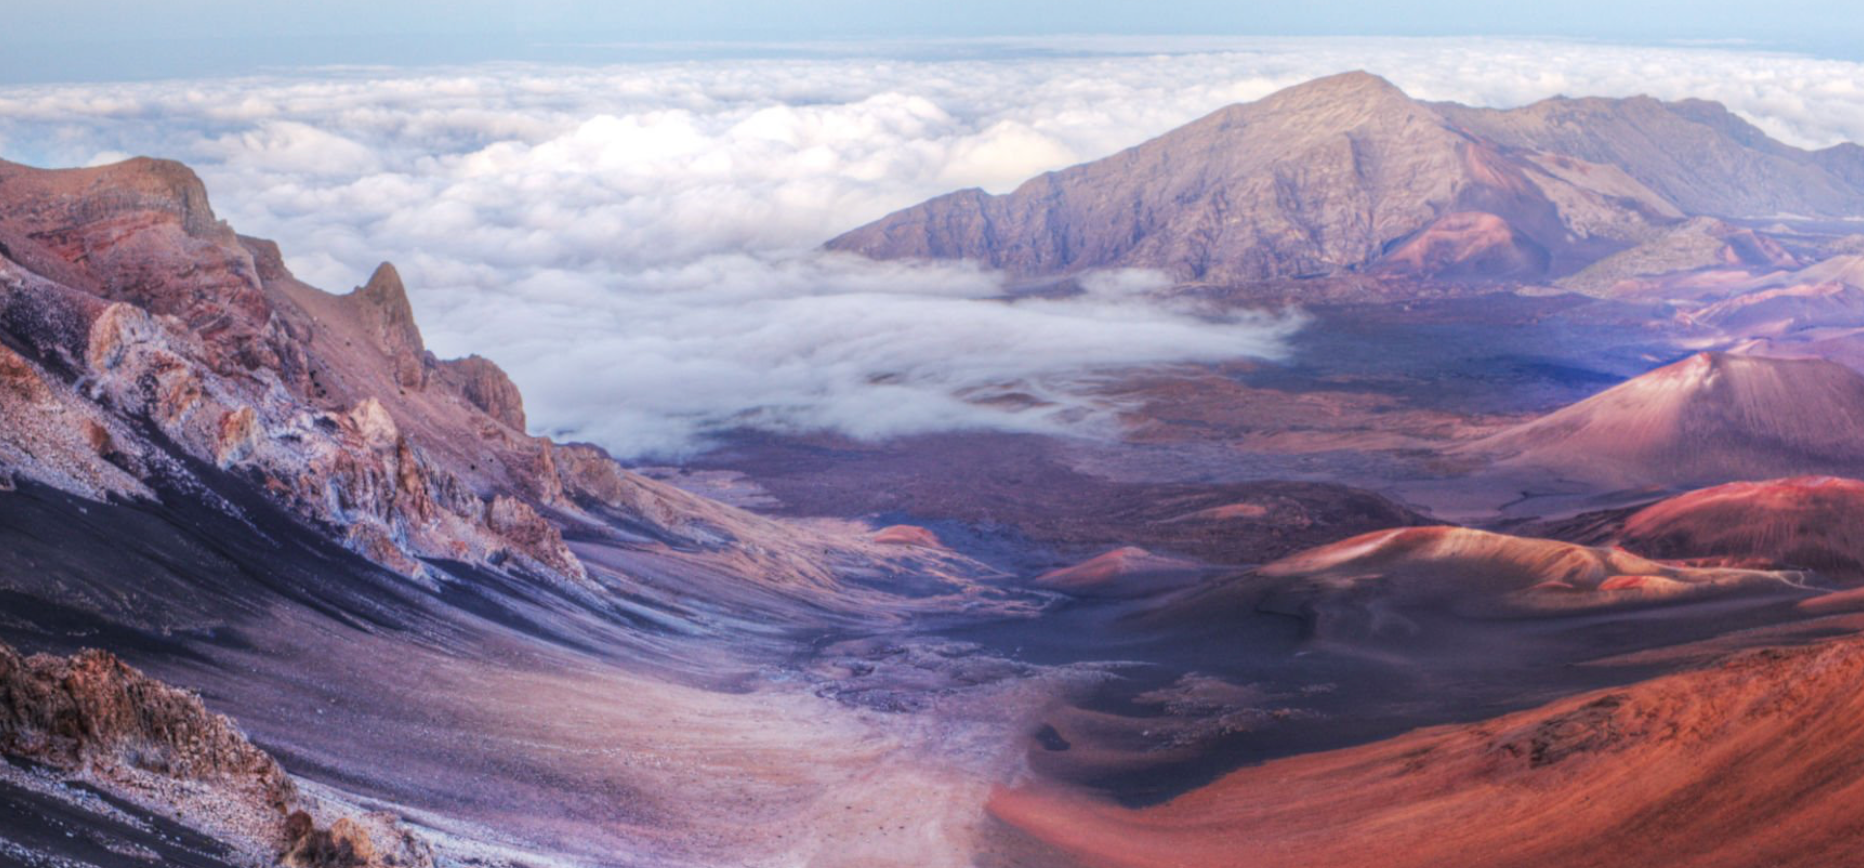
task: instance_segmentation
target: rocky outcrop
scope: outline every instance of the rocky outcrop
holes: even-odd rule
[[[712,546],[731,538],[725,528],[734,526],[759,532],[781,532],[778,524],[653,481],[621,467],[606,451],[592,444],[574,443],[554,446],[550,454],[565,496],[570,502],[642,523],[659,535],[686,545]]]
[[[147,496],[150,492],[138,476],[147,470],[139,449],[132,445],[134,438],[124,427],[22,354],[0,342],[0,478],[20,476],[41,481],[52,480],[62,488],[94,498]]]
[[[26,657],[0,642],[0,756],[30,760],[128,800],[187,820],[257,860],[278,857],[285,865],[354,868],[422,867],[434,864],[430,846],[387,814],[350,814],[307,798],[272,757],[251,743],[229,719],[206,709],[199,696],[152,679],[107,652],[91,649],[67,658],[43,654]],[[327,828],[319,828],[312,813],[338,816]]]
[[[384,262],[376,270],[367,282],[350,296],[376,347],[392,360],[394,380],[404,388],[419,389],[427,383],[427,355],[423,339],[415,323],[412,307],[398,272],[392,264]]]
[[[189,816],[205,832],[257,856],[270,856],[284,843],[285,816],[301,802],[295,784],[269,755],[252,745],[229,719],[206,710],[198,696],[154,681],[106,652],[91,649],[71,657],[25,656],[0,643],[0,755],[29,760],[165,814]]]
[[[217,372],[231,375],[262,367],[290,371],[300,362],[290,348],[289,326],[275,318],[252,256],[228,227],[213,215],[203,183],[186,167],[172,161],[137,159],[110,166],[50,173],[0,161],[0,237],[14,262],[47,278],[108,301],[124,301],[158,316],[173,316],[203,338],[204,363]]]
[[[430,846],[400,825],[394,816],[386,813],[371,813],[355,817],[340,817],[327,828],[319,828],[308,813],[298,811],[288,818],[285,835],[287,843],[278,862],[287,868],[431,868],[436,863]]]
[[[859,541],[834,543],[628,472],[599,448],[527,436],[522,395],[502,370],[484,358],[439,362],[426,349],[398,272],[387,264],[349,295],[329,294],[295,280],[272,242],[237,236],[210,217],[197,183],[179,165],[136,161],[102,169],[47,171],[0,163],[0,369],[0,480],[27,479],[87,497],[148,498],[179,491],[240,513],[214,492],[231,478],[256,488],[321,533],[393,572],[430,584],[449,579],[442,562],[458,562],[595,593],[587,570],[564,541],[562,527],[574,526],[730,566],[730,570],[794,587],[832,587],[831,557],[878,558]],[[167,270],[138,272],[149,279],[123,285],[137,257],[153,258]],[[203,479],[195,462],[219,468],[226,475]]]
[[[252,745],[229,720],[206,710],[198,697],[151,680],[108,653],[92,650],[65,659],[46,655],[24,657],[0,643],[0,752],[68,770],[90,770],[105,776],[136,772],[187,780],[234,785],[248,792],[280,814],[296,795],[291,781],[270,757]]]
[[[432,578],[434,557],[502,565],[541,577],[580,582],[586,574],[538,507],[569,508],[549,441],[525,436],[522,397],[500,369],[480,357],[440,364],[427,352],[399,274],[386,263],[352,295],[331,297],[292,279],[275,244],[237,236],[214,218],[199,180],[178,164],[140,160],[105,168],[48,172],[0,163],[0,407],[0,475],[24,477],[90,497],[152,497],[156,477],[173,486],[193,473],[167,455],[170,447],[259,484],[270,496],[363,555],[404,576]],[[436,369],[449,387],[430,399],[424,394]],[[166,443],[147,442],[151,428]]]
[[[492,361],[476,355],[465,358],[440,362],[438,368],[443,378],[472,405],[514,431],[524,432],[526,420],[522,395],[505,371]]]
[[[487,511],[487,523],[492,530],[514,546],[519,553],[533,559],[556,573],[581,579],[586,577],[582,566],[565,544],[559,530],[549,523],[528,504],[515,498],[500,496],[492,501]]]

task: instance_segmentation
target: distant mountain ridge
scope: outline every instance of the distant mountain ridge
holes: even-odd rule
[[[1460,279],[1507,280],[1567,275],[1607,256],[1651,241],[1690,217],[1759,218],[1784,215],[1836,219],[1864,214],[1864,148],[1842,145],[1816,152],[1781,144],[1714,102],[1555,98],[1509,111],[1420,102],[1374,74],[1353,72],[1310,81],[1247,104],[1233,105],[1114,156],[1038,176],[1004,196],[966,189],[907,208],[829,241],[826,247],[881,259],[964,259],[1003,270],[1018,278],[1060,277],[1101,267],[1159,268],[1184,281],[1227,285],[1370,269]]]

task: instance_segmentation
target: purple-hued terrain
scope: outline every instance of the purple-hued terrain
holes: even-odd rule
[[[491,360],[430,352],[400,272],[386,262],[361,286],[336,294],[295,278],[279,245],[228,226],[189,167],[148,157],[65,170],[0,163],[0,866],[384,866],[1405,866],[1726,868],[1859,865],[1864,819],[1864,356],[1864,147],[1798,149],[1706,100],[1558,98],[1500,110],[1417,100],[1380,77],[1355,71],[1302,84],[1005,192],[954,191],[822,242],[836,256],[967,263],[1005,278],[1004,305],[1095,294],[1108,273],[1143,269],[1141,300],[1206,321],[1285,322],[1285,350],[1199,362],[1083,366],[1069,388],[1105,424],[945,429],[883,437],[745,424],[680,462],[619,462],[600,446],[533,435],[520,388]],[[1042,389],[1008,381],[950,399],[1013,413],[1056,409]]]

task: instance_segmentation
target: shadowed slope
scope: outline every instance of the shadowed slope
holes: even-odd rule
[[[1843,579],[1864,578],[1864,481],[1827,477],[1800,477],[1759,482],[1738,482],[1695,491],[1651,505],[1627,517],[1616,537],[1620,544],[1651,557],[1714,560],[1738,564],[1809,569]]]
[[[1287,759],[1237,772],[1164,805],[1137,811],[1036,789],[1000,792],[990,806],[996,816],[1092,866],[1194,868],[1413,868],[1473,864],[1496,868],[1604,868],[1662,865],[1684,868],[1818,868],[1851,863],[1864,828],[1864,736],[1854,722],[1864,711],[1864,646],[1851,640],[1810,648],[1745,653],[1716,667],[1571,699],[1476,725],[1436,728],[1361,747]]]

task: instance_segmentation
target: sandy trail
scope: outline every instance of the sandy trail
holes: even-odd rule
[[[295,649],[245,657],[233,666],[184,672],[295,772],[359,803],[404,812],[460,857],[521,853],[527,860],[569,865],[922,866],[968,866],[984,837],[989,794],[1021,773],[1023,737],[1036,715],[1073,676],[1069,670],[1021,670],[977,684],[954,686],[940,673],[886,664],[865,679],[925,697],[922,707],[890,712],[819,695],[824,680],[783,663],[748,675],[741,693],[688,686],[552,648],[492,647],[470,659],[411,646],[395,639],[291,628]],[[279,661],[321,659],[314,673]],[[975,668],[1001,661],[964,659]]]

